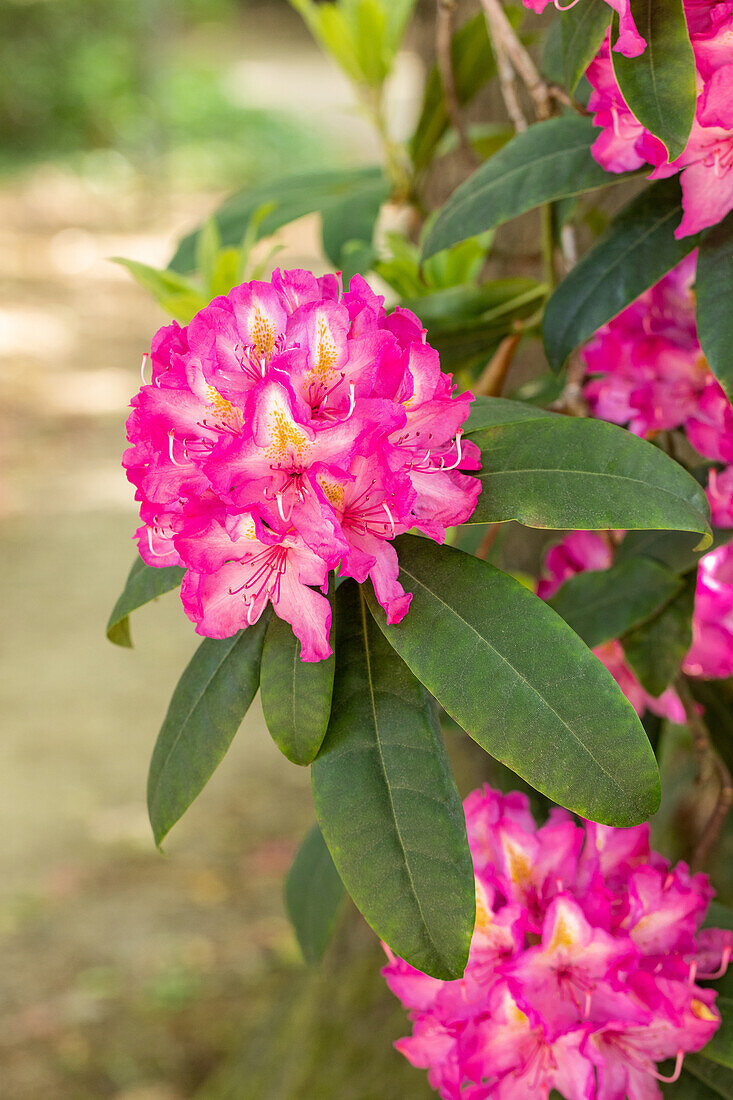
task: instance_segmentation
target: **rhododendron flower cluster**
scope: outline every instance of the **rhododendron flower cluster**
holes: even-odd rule
[[[709,369],[697,339],[693,291],[696,257],[691,255],[607,325],[600,328],[583,352],[590,380],[583,389],[593,415],[629,427],[636,435],[647,436],[661,430],[683,429],[689,442],[702,456],[715,463],[725,464],[722,470],[711,468],[707,492],[714,526],[733,527],[733,465],[733,410],[724,392]]]
[[[646,42],[639,32],[633,19],[630,0],[605,0],[619,17],[619,32],[617,40],[614,46],[614,50],[631,59],[643,53],[646,47]],[[583,0],[534,0],[523,0],[525,6],[537,13],[542,13],[549,3],[553,3],[557,10],[561,12],[568,10]]]
[[[415,1066],[428,1069],[430,1085],[446,1100],[546,1100],[553,1088],[568,1100],[657,1100],[662,1094],[657,1081],[678,1077],[685,1053],[702,1049],[720,1025],[714,991],[697,983],[723,975],[731,956],[733,933],[700,928],[713,893],[705,874],[692,875],[683,862],[674,867],[650,849],[648,824],[625,830],[579,821],[558,807],[538,829],[523,794],[503,795],[485,787],[466,798],[465,813],[476,878],[477,917],[467,969],[461,980],[443,981],[426,976],[386,950],[390,961],[383,971],[389,986],[411,1013],[412,1034],[395,1045]],[[676,1064],[666,1078],[657,1065],[668,1058]]]
[[[437,352],[428,345],[420,321],[405,308],[387,315],[383,302],[357,274],[344,294],[339,277],[297,270],[274,273],[270,282],[249,282],[214,300],[183,329],[175,322],[156,333],[150,357],[152,378],[133,399],[124,462],[140,503],[139,551],[148,565],[186,567],[181,593],[184,607],[201,635],[224,638],[256,622],[269,602],[301,640],[301,659],[312,662],[329,656],[330,605],[325,595],[332,568],[363,583],[369,577],[391,624],[405,617],[411,597],[400,585],[393,537],[413,527],[442,542],[447,528],[469,519],[480,491],[479,481],[458,471],[479,467],[478,448],[460,437],[472,397],[454,396],[451,377],[441,372]]]
[[[651,179],[660,179],[681,172],[684,216],[676,232],[677,238],[692,234],[721,221],[733,206],[733,0],[683,0],[697,71],[698,92],[696,112],[691,134],[684,152],[670,164],[664,144],[640,124],[626,104],[614,75],[608,39],[587,70],[587,77],[594,89],[588,105],[603,132],[593,146],[593,155],[607,171],[620,172],[639,169],[646,164],[654,165]]]
[[[733,545],[728,543],[702,556],[698,567],[692,627],[692,645],[681,665],[687,675],[710,679],[725,678],[733,675]],[[538,583],[538,595],[548,600],[565,580],[579,572],[610,568],[614,555],[613,542],[597,532],[578,531],[570,534],[549,550],[546,556],[543,575]],[[642,714],[646,709],[680,723],[685,721],[684,708],[676,693],[670,687],[657,699],[646,692],[627,663],[620,642],[613,640],[596,648],[594,652],[606,666],[638,713]]]

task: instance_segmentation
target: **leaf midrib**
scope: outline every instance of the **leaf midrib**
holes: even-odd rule
[[[435,592],[425,583],[409,571],[405,566],[401,564],[401,571],[468,627],[484,645],[512,670],[518,679],[522,681],[567,730],[571,737],[586,754],[608,778],[613,786],[622,794],[628,794],[627,790],[621,786],[613,776],[584,744],[564,719],[530,681],[481,633],[451,605],[445,602],[439,594]]]
[[[372,664],[368,633],[368,621],[364,595],[360,585],[359,590],[359,604],[364,645],[366,673],[369,690],[375,737],[381,769],[387,792],[396,834],[403,856],[412,894],[417,906],[425,933],[437,957],[449,973],[453,973],[453,966],[449,964],[438,947],[430,931],[414,881],[407,849],[403,840],[397,816],[382,749],[372,675]]]

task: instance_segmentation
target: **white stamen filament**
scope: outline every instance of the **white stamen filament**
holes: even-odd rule
[[[391,529],[391,533],[390,538],[394,539],[395,535],[395,525],[393,517],[388,505],[386,502],[382,502],[382,506],[388,518],[390,525]]]
[[[456,435],[455,443],[457,452],[457,456],[455,462],[449,466],[444,466],[444,459],[441,459],[441,471],[446,472],[456,469],[460,464],[462,460],[462,446],[461,439],[463,432],[459,429]]]
[[[681,1073],[684,1056],[684,1052],[681,1048],[677,1053],[674,1072],[671,1076],[666,1076],[659,1074],[654,1068],[647,1071],[658,1081],[666,1083],[675,1083],[679,1078]]]
[[[722,977],[726,974],[731,958],[733,951],[732,947],[726,947],[722,954],[721,964],[718,970],[713,973],[706,973],[698,972],[697,977],[701,980],[716,980]],[[697,966],[696,961],[693,966]]]
[[[145,374],[146,367],[149,356],[147,352],[143,354],[141,362],[141,377],[143,386],[147,385]],[[152,383],[152,370],[151,372],[151,385]]]
[[[175,459],[173,450],[174,440],[174,431],[170,430],[168,433],[169,443],[169,455],[172,463],[177,466],[182,466],[186,464],[180,462]]]

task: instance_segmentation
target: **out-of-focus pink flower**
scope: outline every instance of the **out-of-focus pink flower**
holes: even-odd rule
[[[639,56],[646,49],[646,43],[644,39],[639,33],[634,21],[629,0],[607,0],[608,5],[619,15],[619,32],[617,40],[614,46],[614,50],[629,58]],[[525,7],[537,13],[541,13],[549,3],[553,3],[559,12],[567,11],[583,0],[569,0],[565,3],[560,0],[523,0]]]
[[[538,595],[544,599],[549,599],[563,583],[575,574],[589,570],[601,570],[609,568],[613,561],[614,552],[610,543],[599,532],[575,531],[550,548],[546,555],[543,570],[538,583]],[[657,699],[645,691],[626,660],[621,644],[615,638],[596,647],[593,652],[609,671],[638,714],[643,714],[647,710],[676,722],[685,722],[685,713],[682,703],[674,690],[668,687]]]
[[[357,274],[344,294],[337,276],[297,271],[275,272],[270,282],[250,282],[213,301],[183,329],[174,323],[156,333],[150,355],[152,377],[133,399],[127,430],[131,445],[122,460],[136,492],[143,524],[137,533],[141,556],[152,566],[182,565],[188,570],[182,587],[183,606],[200,634],[222,639],[256,622],[268,604],[291,625],[302,644],[302,660],[319,660],[329,655],[330,606],[325,597],[330,569],[372,584],[391,624],[403,619],[411,599],[398,582],[398,562],[392,539],[415,526],[435,541],[443,541],[447,528],[466,521],[474,509],[481,483],[459,471],[479,468],[478,448],[461,437],[472,396],[457,396],[415,314],[400,308],[387,317],[383,302]]]
[[[663,178],[681,172],[684,216],[675,234],[678,238],[694,234],[722,220],[733,207],[733,63],[731,51],[733,42],[733,3],[729,0],[712,0],[704,4],[685,0],[685,9],[697,69],[698,93],[696,112],[691,134],[684,152],[669,164],[665,146],[638,122],[624,100],[614,76],[608,39],[588,69],[587,76],[594,90],[588,104],[602,133],[593,146],[594,157],[609,172],[621,172],[641,168],[645,163],[653,166],[652,179]]]
[[[733,545],[727,544],[705,555],[701,560],[698,571],[693,622],[693,641],[682,668],[687,674],[710,679],[725,678],[733,675]]]
[[[660,1062],[674,1058],[678,1077],[685,1053],[702,1049],[720,1025],[714,990],[697,983],[722,976],[732,955],[733,933],[700,927],[713,894],[705,874],[691,875],[685,863],[672,867],[649,847],[649,826],[617,829],[578,820],[564,810],[554,809],[547,823],[538,828],[523,794],[503,795],[487,787],[472,793],[464,804],[476,879],[477,919],[464,978],[446,983],[424,975],[385,949],[389,960],[383,972],[390,988],[409,1011],[413,1033],[395,1044],[414,1066],[427,1069],[430,1085],[446,1100],[546,1100],[553,1088],[568,1100],[659,1100]]]

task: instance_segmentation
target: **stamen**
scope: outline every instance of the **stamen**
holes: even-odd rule
[[[394,539],[395,535],[395,523],[388,505],[386,502],[382,502],[382,507],[386,513],[389,520],[390,525],[391,529],[391,533],[390,538]]]
[[[660,1075],[655,1069],[648,1069],[648,1072],[658,1081],[666,1083],[674,1083],[679,1079],[681,1072],[685,1053],[681,1048],[677,1053],[674,1073],[670,1076]]]
[[[350,393],[350,405],[349,410],[345,418],[347,421],[353,413],[355,406],[355,387],[354,383],[349,383]]]
[[[460,465],[462,458],[462,447],[461,438],[463,433],[461,429],[459,429],[456,434],[455,444],[457,451],[457,456],[455,462],[450,466],[443,466],[444,459],[441,459],[441,469],[446,472],[456,469]]]
[[[697,973],[698,966],[698,962],[696,959],[691,962],[690,969],[688,979],[688,985],[690,986],[694,985],[695,980]]]
[[[180,467],[186,464],[179,462],[175,459],[173,452],[174,436],[174,430],[170,430],[168,433],[169,443],[169,454],[171,462],[175,465]]]
[[[554,0],[554,6],[558,12],[565,12],[573,8],[580,0],[571,0],[571,2],[564,6],[559,3],[559,0]]]
[[[147,352],[143,354],[141,362],[141,374],[142,382],[143,386],[147,385],[145,374],[146,367],[149,356]],[[151,371],[151,385],[152,383],[152,369]]]
[[[275,494],[279,513],[282,520],[286,523],[290,521],[294,507],[295,501],[291,496],[290,508],[287,516],[285,515],[282,502],[284,494],[282,491]]]
[[[727,946],[722,953],[722,958],[720,968],[714,973],[706,973],[698,972],[697,977],[701,980],[716,980],[722,977],[726,974],[731,958],[733,950],[730,946]],[[692,965],[697,966],[696,962]]]
[[[592,994],[590,990],[586,992],[585,997],[584,1013],[583,1014],[586,1020],[590,1014]]]

